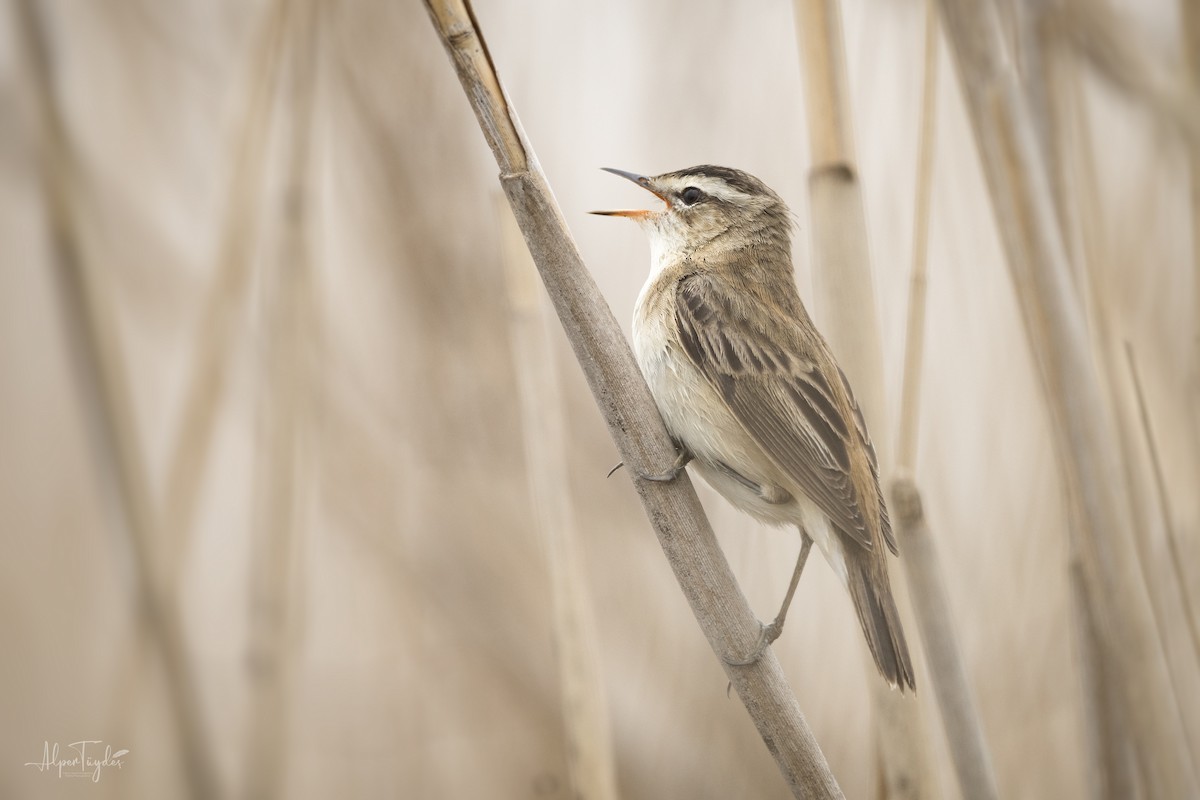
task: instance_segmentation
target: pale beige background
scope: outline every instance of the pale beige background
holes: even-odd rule
[[[313,253],[299,346],[311,380],[296,397],[299,438],[286,643],[289,679],[282,735],[284,797],[551,798],[568,796],[545,562],[530,507],[506,305],[494,163],[421,4],[415,0],[344,0],[321,8],[306,231]],[[139,630],[129,537],[113,509],[107,464],[92,438],[55,283],[36,157],[39,138],[27,64],[11,7],[0,13],[0,578],[0,797],[175,797],[184,786],[159,658]],[[942,554],[956,623],[1004,797],[1080,797],[1084,790],[1079,688],[1069,625],[1063,493],[1042,403],[948,52],[943,51],[931,238],[928,337],[918,475]],[[160,503],[195,355],[202,308],[221,261],[235,158],[268,2],[37,1],[53,47],[54,83],[81,176],[76,196],[85,266],[99,274],[119,330],[154,501]],[[633,225],[584,213],[643,202],[638,191],[598,167],[660,172],[705,162],[741,167],[775,187],[798,215],[797,282],[811,298],[806,195],[807,141],[792,9],[789,3],[479,0],[475,8],[500,73],[588,264],[624,326],[647,268],[647,244]],[[561,334],[551,326],[571,435],[568,483],[594,602],[620,789],[624,798],[783,798],[788,791],[692,619],[624,473],[604,479],[617,456]],[[229,310],[233,347],[192,531],[158,531],[163,543],[183,542],[177,589],[208,731],[226,792],[235,797],[259,765],[250,762],[250,589],[272,413],[270,320],[274,287],[298,273],[280,259],[287,146],[296,124],[285,77],[272,113],[248,287]],[[1115,334],[1136,348],[1191,576],[1197,574],[1195,285],[1185,149],[1138,104],[1091,78],[1085,82],[1100,164],[1103,270],[1092,279]],[[890,408],[897,408],[910,257],[924,9],[916,0],[851,0],[843,7],[856,137],[876,276]],[[812,561],[777,652],[847,797],[872,797],[877,771],[863,645],[850,605],[823,562]],[[799,546],[794,532],[766,531],[700,487],[725,551],[760,617],[773,615]],[[58,779],[25,766],[49,742],[94,738],[131,750],[126,766],[93,784]],[[1164,64],[1181,61],[1173,3],[1132,4],[1137,32]],[[923,693],[943,796],[958,794],[929,692]],[[1169,571],[1161,521],[1150,509],[1151,582]],[[1178,674],[1197,669],[1185,645],[1170,650]]]

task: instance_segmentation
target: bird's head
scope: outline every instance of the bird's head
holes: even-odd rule
[[[636,183],[662,200],[666,206],[656,210],[624,210],[591,212],[602,215],[626,217],[635,220],[646,230],[657,258],[671,258],[691,254],[708,244],[741,247],[756,245],[780,245],[786,248],[790,242],[791,220],[790,213],[780,197],[758,179],[742,171],[718,166],[702,165],[651,177],[609,168],[605,170]]]

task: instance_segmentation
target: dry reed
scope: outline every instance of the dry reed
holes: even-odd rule
[[[1199,792],[1169,688],[1169,678],[1154,633],[1154,620],[1137,567],[1117,455],[1091,356],[1082,306],[1072,282],[1066,251],[1029,111],[1012,74],[994,8],[957,0],[942,0],[941,6],[956,60],[1014,283],[1051,412],[1060,464],[1081,500],[1083,527],[1088,536],[1083,550],[1087,595],[1098,618],[1103,656],[1114,669],[1148,793],[1154,796],[1189,797]]]
[[[242,796],[254,800],[286,797],[289,707],[296,640],[295,597],[303,519],[300,514],[309,491],[304,453],[304,433],[311,416],[312,380],[308,347],[312,332],[311,238],[313,234],[311,188],[313,117],[319,54],[318,0],[289,0],[284,28],[290,83],[285,185],[275,201],[282,228],[277,255],[264,263],[262,281],[265,331],[257,414],[259,445],[255,476],[256,532],[250,551],[248,678],[251,690]]]
[[[42,13],[31,0],[20,0],[15,9],[34,86],[41,140],[38,157],[62,315],[73,354],[77,385],[83,399],[101,472],[115,496],[120,523],[128,537],[134,565],[135,587],[147,633],[163,658],[169,703],[184,765],[188,795],[197,799],[220,797],[219,779],[205,722],[199,677],[191,660],[173,587],[163,566],[144,451],[132,403],[128,371],[102,269],[88,261],[78,222],[76,203],[81,190],[77,162],[62,119],[51,78],[53,66]]]
[[[603,680],[594,605],[579,545],[567,477],[569,438],[560,383],[542,311],[542,296],[536,270],[515,219],[502,198],[498,198],[514,359],[521,410],[522,430],[531,500],[544,549],[550,584],[554,643],[558,662],[569,777],[573,796],[585,800],[614,800],[618,797],[611,728]]]
[[[953,627],[953,615],[944,585],[936,546],[924,514],[922,498],[915,480],[926,310],[928,242],[936,132],[939,31],[937,11],[931,0],[925,6],[924,67],[913,233],[913,251],[898,440],[897,476],[890,485],[893,513],[914,610],[932,686],[937,698],[946,740],[963,797],[998,798],[999,794],[976,703]]]
[[[867,422],[884,472],[888,471],[890,446],[883,383],[883,358],[867,237],[862,191],[853,152],[853,126],[850,113],[842,27],[836,0],[797,0],[794,4],[802,67],[810,145],[809,187],[813,237],[815,314],[853,388]],[[930,797],[934,792],[934,779],[921,705],[914,696],[897,694],[871,674],[870,683],[885,794],[892,797]],[[908,629],[913,630],[905,578],[892,561],[890,570],[893,594]]]
[[[564,328],[625,463],[632,475],[655,474],[675,460],[675,450],[623,335],[585,266],[503,91],[478,26],[467,2],[427,0],[427,8],[500,168],[500,180]],[[667,484],[639,479],[634,482],[661,544],[702,629],[796,797],[842,797],[840,791],[784,677],[777,658],[769,650],[753,665],[733,668],[725,659],[752,648],[761,628],[733,576],[687,476]]]

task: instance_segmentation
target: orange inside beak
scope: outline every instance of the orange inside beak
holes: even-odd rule
[[[601,168],[607,171],[630,180],[653,194],[669,206],[669,199],[651,186],[649,178],[638,174],[612,168]],[[598,211],[588,212],[597,215],[626,217],[637,220],[647,217],[655,213],[649,210],[614,210],[612,211]]]
[[[596,215],[624,217],[634,219],[639,219],[648,216],[652,213],[648,210],[612,210],[608,211],[592,211],[587,213]]]

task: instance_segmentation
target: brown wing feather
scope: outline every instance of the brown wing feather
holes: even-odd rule
[[[898,548],[879,480],[878,462],[876,452],[868,432],[862,412],[855,398],[846,375],[839,367],[838,371],[844,388],[853,410],[856,430],[860,441],[867,451],[876,487],[879,509],[881,530],[885,541],[890,551],[895,555],[899,555]]]
[[[839,412],[830,384],[805,349],[801,337],[790,335],[780,320],[757,320],[757,325],[740,312],[734,299],[714,278],[694,273],[681,279],[676,288],[676,320],[682,343],[692,361],[723,396],[736,417],[776,463],[787,472],[829,518],[837,530],[869,551],[873,544],[850,472],[850,424]]]

